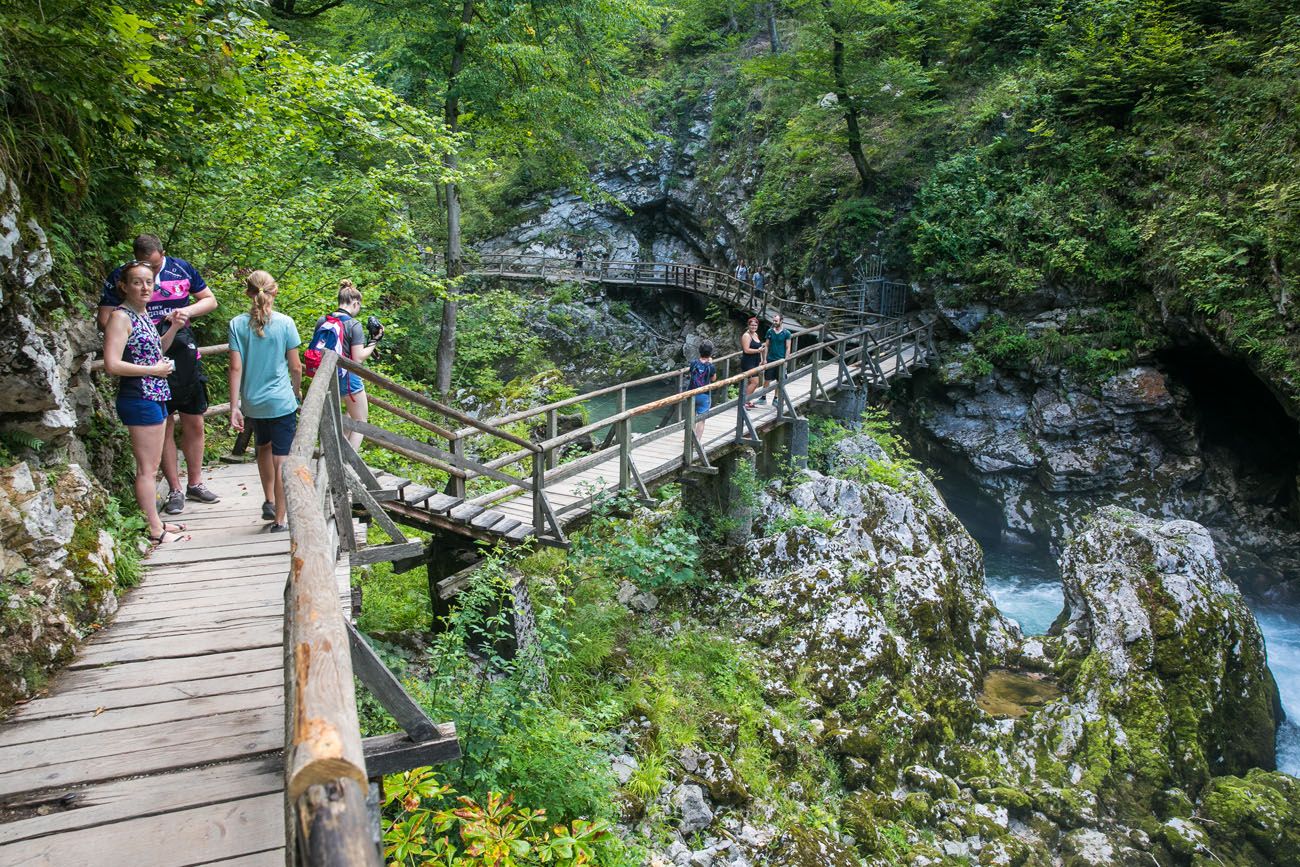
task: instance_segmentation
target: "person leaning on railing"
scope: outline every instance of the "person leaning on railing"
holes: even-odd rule
[[[264,494],[262,518],[271,522],[269,532],[287,531],[287,515],[281,468],[288,456],[297,429],[297,413],[301,396],[302,366],[298,351],[301,341],[294,319],[273,309],[279,285],[267,271],[257,270],[246,277],[245,292],[251,302],[249,311],[234,318],[228,327],[231,424],[236,431],[243,431],[246,419],[252,423],[258,468]]]

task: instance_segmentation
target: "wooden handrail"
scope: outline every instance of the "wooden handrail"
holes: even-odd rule
[[[312,468],[312,456],[324,428],[328,412],[337,412],[336,352],[326,352],[301,408],[297,433],[281,471],[289,524],[291,567],[285,591],[285,752],[286,841],[289,864],[302,863],[312,867],[379,866],[382,862],[371,832],[365,802],[368,780],[356,704],[349,638],[340,605],[335,574],[339,535],[353,533],[350,508],[340,515],[336,503],[333,531],[322,510],[331,504],[330,490],[345,483],[322,466],[323,488]]]
[[[229,353],[229,344],[224,343],[215,345],[197,347],[201,357],[206,357],[210,355],[220,355]],[[104,370],[104,360],[101,358],[89,360],[88,370],[92,372],[99,372]]]
[[[482,432],[490,434],[523,447],[531,451],[536,451],[537,447],[529,440],[522,438],[489,423],[482,421],[406,387],[348,359],[339,358],[338,366],[384,389],[395,393],[417,404]],[[456,438],[457,434],[446,430],[447,438]]]
[[[486,424],[496,426],[527,420],[551,411],[555,411],[599,397],[626,389],[642,386],[682,376],[688,371],[688,366],[626,382],[604,387],[545,405],[487,419]],[[818,328],[804,328],[791,333],[793,339],[815,332]],[[715,358],[715,363],[742,356],[742,351],[737,351]],[[461,428],[454,433],[458,437],[466,437],[474,434],[474,428]],[[605,426],[603,420],[601,426]]]

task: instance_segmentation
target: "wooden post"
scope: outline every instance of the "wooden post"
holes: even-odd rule
[[[329,396],[323,409],[319,433],[321,448],[329,478],[328,489],[332,495],[335,519],[338,525],[339,545],[343,551],[356,551],[356,540],[352,528],[351,502],[349,490],[346,483],[344,462],[341,443],[342,433],[339,417],[341,410],[341,398],[338,376],[330,376]]]
[[[546,463],[544,453],[534,453],[531,458],[532,466],[533,492],[532,490],[533,506],[532,512],[534,532],[539,538],[543,536],[546,523],[546,517],[544,504],[545,468]]]
[[[547,411],[546,422],[546,440],[554,439],[558,434],[558,409],[551,409]],[[558,466],[559,458],[559,454],[558,450],[551,449],[547,455],[546,463],[547,469],[552,469]]]
[[[365,803],[368,783],[359,783],[351,779],[344,778],[311,787],[296,800],[295,808],[297,813],[296,846],[300,862],[311,867],[379,867],[382,863],[379,848],[374,843],[370,823],[370,815]]]
[[[628,418],[618,422],[619,456],[619,488],[620,492],[627,489],[631,486],[631,419]]]
[[[463,499],[466,495],[466,483],[464,477],[452,475],[449,479],[446,491],[449,495]],[[448,441],[450,449],[458,464],[464,457],[465,451],[463,437],[457,436]]]
[[[684,421],[683,472],[687,470],[692,466],[694,455],[693,443],[694,433],[694,428],[696,421],[695,400],[692,396],[681,403],[685,403]]]

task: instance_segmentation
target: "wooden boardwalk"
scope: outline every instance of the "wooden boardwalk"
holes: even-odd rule
[[[407,485],[407,481],[383,472],[375,475],[380,488],[392,493],[384,503],[401,520],[433,530],[449,530],[474,537],[520,544],[535,534],[533,493],[506,484],[491,492],[470,498],[433,493],[431,489]],[[619,448],[608,448],[578,473],[563,464],[545,472],[545,497],[562,528],[586,518],[598,498],[628,486],[621,477]],[[680,475],[685,462],[685,427],[681,421],[655,431],[632,436],[628,456],[643,484],[650,488]],[[854,363],[849,369],[859,382],[881,387],[890,380],[926,363],[927,346],[917,340],[880,359],[878,372]],[[702,444],[710,458],[736,447],[738,423],[734,400],[722,405],[715,394],[715,409],[705,420]],[[814,401],[811,367],[786,381],[788,398],[795,409],[803,409]],[[761,434],[790,418],[777,417],[774,388],[768,402],[746,411],[756,433]],[[818,378],[829,395],[843,387],[838,384],[839,361],[819,363]]]
[[[284,865],[285,820],[284,771],[284,589],[289,570],[289,533],[268,534],[260,515],[262,496],[255,465],[218,466],[205,474],[209,486],[223,498],[218,505],[188,504],[180,520],[188,526],[186,539],[160,547],[147,558],[143,583],[125,596],[113,623],[93,637],[43,696],[24,704],[0,726],[0,865],[173,865]],[[336,571],[341,605],[349,602],[349,569],[346,554]]]

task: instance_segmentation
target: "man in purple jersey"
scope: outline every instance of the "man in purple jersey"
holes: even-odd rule
[[[219,498],[202,483],[202,463],[204,448],[204,411],[208,408],[207,382],[192,331],[188,325],[178,331],[166,355],[175,362],[175,370],[168,380],[172,397],[167,406],[168,415],[162,460],[163,471],[169,485],[169,494],[162,510],[169,514],[181,514],[186,499],[215,504]],[[142,233],[134,241],[135,260],[149,262],[155,274],[155,289],[146,309],[155,324],[163,332],[175,310],[184,309],[191,320],[215,310],[218,302],[200,274],[186,261],[166,255],[159,237]],[[122,303],[117,293],[118,269],[104,283],[97,317],[102,331],[114,309]],[[181,449],[186,459],[188,483],[182,492],[179,478],[177,449],[174,439],[175,416],[178,412],[181,420]]]

